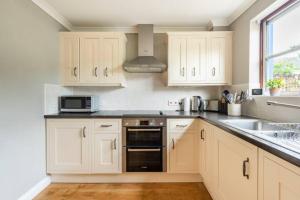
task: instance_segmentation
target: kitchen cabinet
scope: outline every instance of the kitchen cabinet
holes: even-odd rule
[[[198,120],[190,119],[168,119],[168,153],[169,151],[168,160],[168,173],[198,173],[198,163],[199,165],[198,159],[199,147],[197,137],[198,139]]]
[[[61,55],[60,60],[60,65],[62,66],[61,71],[63,81],[70,84],[73,83],[78,83],[79,81],[80,60],[79,57],[80,56],[79,52],[80,44],[80,40],[78,35],[68,34],[63,34],[65,35],[61,37],[60,44],[60,51]]]
[[[127,42],[125,34],[121,33],[97,32],[90,33],[86,32],[67,32],[65,33],[61,33],[60,38],[61,48],[60,61],[61,59],[62,84],[66,86],[125,86],[125,79],[122,66],[126,58],[126,42]]]
[[[214,141],[213,126],[209,124],[202,120],[201,119],[199,123],[200,133],[198,139],[200,142],[199,165],[200,173],[203,179],[205,185],[208,190],[213,197],[214,190],[213,185],[213,180],[214,156],[214,145],[213,147]]]
[[[265,151],[260,149],[259,152],[259,183],[258,188],[259,192],[258,199],[261,200],[300,200],[300,168],[289,163]]]
[[[90,120],[83,120],[75,119],[71,120],[65,119],[58,120],[47,120],[47,173],[89,173],[90,168],[91,154],[91,148],[90,146],[92,133],[91,132],[91,124]]]
[[[100,133],[95,133],[94,136],[94,146],[93,151],[94,155],[92,172],[95,173],[120,173],[121,171],[119,159],[120,153],[119,141],[119,137],[118,134]]]
[[[232,32],[193,32],[195,33],[184,32],[180,33],[170,32],[168,35],[169,44],[168,53],[168,86],[191,86],[214,85],[230,85],[232,81],[232,40]]]
[[[215,160],[213,168],[213,177],[214,181],[213,186],[214,192],[217,200],[252,200],[257,199],[257,157],[258,149],[257,147],[226,132],[218,128],[214,127],[213,130],[215,135],[214,146],[215,151],[213,157],[214,161]]]
[[[48,119],[46,123],[47,133],[47,172],[51,174],[75,174],[117,173],[121,173],[121,125],[121,119],[61,119]]]

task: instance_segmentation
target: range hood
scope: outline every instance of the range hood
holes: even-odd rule
[[[138,57],[124,64],[124,68],[127,72],[136,73],[160,73],[166,70],[167,65],[163,63],[156,59],[153,55],[153,25],[151,24],[141,24],[143,25],[138,25]]]

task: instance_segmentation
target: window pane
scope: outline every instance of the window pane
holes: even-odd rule
[[[267,55],[270,55],[285,51],[289,49],[294,46],[300,45],[300,27],[299,23],[300,17],[300,6],[299,4],[291,8],[281,15],[280,15],[276,18],[270,22],[268,22],[267,29],[268,44],[267,45],[268,49],[267,50]]]
[[[282,94],[285,95],[300,95],[300,51],[296,52],[295,52],[271,59],[267,61],[267,80],[273,79],[276,78],[280,78],[284,80],[285,81],[285,85],[282,89]]]

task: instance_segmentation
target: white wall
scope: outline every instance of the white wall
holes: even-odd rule
[[[124,110],[175,110],[180,108],[178,107],[168,106],[168,100],[179,100],[185,97],[190,96],[198,95],[208,99],[212,98],[214,99],[218,97],[218,87],[167,87],[167,72],[158,74],[150,73],[141,74],[139,73],[125,73],[126,78],[128,85],[126,88],[116,88],[108,87],[110,88],[92,87],[73,87],[74,94],[92,94],[100,96],[101,108],[103,110],[111,110],[115,109]],[[155,34],[154,39],[154,56],[163,62],[167,63],[167,34]],[[137,34],[126,34],[128,40],[127,45],[127,60],[131,60],[137,56]]]
[[[254,42],[250,40],[250,21],[271,5],[277,1],[275,0],[257,0],[251,7],[236,20],[230,25],[230,29],[234,31],[233,42],[233,83],[234,85],[230,88],[234,91],[237,89],[247,89],[249,86],[249,81],[253,87],[253,79],[256,79],[253,76],[253,72],[259,68],[258,63],[253,62],[253,58],[250,66],[250,59],[249,54],[258,55],[256,52],[249,52],[250,46],[250,42]],[[256,117],[261,118],[277,121],[292,122],[300,122],[300,110],[298,110],[282,107],[267,106],[266,102],[270,100],[300,105],[300,97],[276,97],[254,97],[253,101],[243,105],[243,114]],[[255,45],[251,44],[253,46],[257,46],[257,44]],[[258,42],[258,40],[254,41]],[[254,51],[256,51],[254,47]]]
[[[59,42],[58,31],[63,28],[39,8],[34,5],[31,0],[1,0],[0,3],[0,108],[0,199],[7,200],[16,200],[46,176],[45,139],[44,122],[43,113],[44,83],[58,83],[58,52]]]

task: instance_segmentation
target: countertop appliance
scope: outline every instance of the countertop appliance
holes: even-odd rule
[[[201,96],[193,96],[191,102],[191,111],[194,112],[200,112],[198,111],[202,112],[204,109],[204,102]]]
[[[167,145],[166,122],[166,118],[124,118],[122,122],[122,168],[124,172],[167,172]]]
[[[211,111],[218,112],[219,110],[219,101],[217,100],[204,100],[204,111]]]
[[[91,112],[95,112],[99,110],[99,100],[98,96],[88,95],[90,96],[63,96],[59,97],[59,111],[63,113],[66,112],[85,112],[89,113]]]

